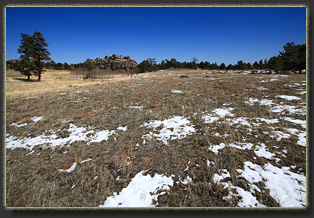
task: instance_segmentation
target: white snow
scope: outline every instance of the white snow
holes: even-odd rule
[[[216,154],[216,156],[219,152],[219,150],[224,148],[225,146],[225,144],[223,143],[218,144],[220,145],[212,145],[209,147],[209,151],[210,150]]]
[[[259,103],[260,105],[269,106],[273,104],[273,101],[272,100],[264,99],[258,100],[260,99],[253,98],[249,98],[248,101],[246,101],[244,102],[250,105],[254,105],[255,103]]]
[[[278,95],[277,97],[285,99],[290,101],[293,100],[301,100],[301,98],[299,97],[294,96],[282,95]]]
[[[267,158],[265,159],[270,159],[276,154],[271,153],[266,150],[266,147],[264,143],[261,143],[261,145],[256,145],[255,149],[254,151],[257,156]]]
[[[283,118],[288,121],[296,124],[301,125],[302,128],[306,129],[306,120],[295,119],[288,117]]]
[[[266,123],[269,124],[279,123],[279,120],[275,118],[273,119],[259,118],[255,118],[258,120]]]
[[[216,183],[218,183],[222,180],[228,177],[230,177],[230,174],[227,169],[222,169],[221,171],[221,175],[220,175],[216,173],[214,174],[213,181]],[[228,187],[228,185],[226,182],[224,185],[224,188]]]
[[[143,110],[143,106],[129,106],[130,109],[134,109]]]
[[[148,123],[145,123],[139,127],[142,127],[153,128],[154,132],[159,132],[157,133],[149,132],[149,134],[143,135],[142,138],[145,139],[150,139],[155,138],[160,141],[161,141],[166,145],[168,145],[168,140],[179,139],[185,138],[187,135],[191,135],[196,132],[194,125],[191,125],[190,121],[187,119],[181,116],[174,116],[173,118],[162,120],[164,121],[155,120]],[[161,126],[163,127],[163,128],[159,130],[156,129]]]
[[[92,160],[93,159],[88,158],[84,160],[79,163],[84,163]]]
[[[104,130],[100,131],[88,130],[83,127],[77,127],[73,124],[70,123],[68,131],[70,136],[63,138],[58,138],[56,134],[52,130],[51,133],[53,134],[49,135],[43,134],[33,138],[27,137],[22,139],[18,139],[14,136],[7,134],[6,139],[6,149],[14,149],[19,147],[24,148],[31,151],[35,146],[49,144],[53,148],[57,146],[62,146],[69,145],[77,141],[85,141],[89,144],[93,142],[100,142],[104,140],[109,140],[107,139],[117,131],[113,130]],[[95,135],[92,136],[87,136],[92,133]]]
[[[174,89],[170,92],[174,93],[179,94],[185,93],[183,91]]]
[[[36,123],[37,122],[43,119],[42,115],[41,117],[39,117],[36,116],[30,119],[34,120],[32,121]]]
[[[294,135],[298,133],[300,131],[298,129],[294,128],[286,128],[286,129],[289,133]]]
[[[65,172],[69,173],[73,171],[77,165],[77,162],[74,162],[71,167],[66,170],[62,169],[59,169],[59,172]]]
[[[302,132],[298,135],[298,137],[299,138],[297,143],[298,144],[305,147],[306,145],[306,131]]]
[[[204,122],[208,124],[210,123],[214,123],[212,122],[219,120],[219,117],[214,117],[210,115],[204,115],[203,114],[202,119],[204,119]]]
[[[237,170],[245,179],[251,183],[262,182],[264,179],[265,188],[270,189],[270,195],[283,207],[302,207],[306,206],[306,176],[298,174],[289,171],[289,167],[283,167],[279,168],[267,163],[264,165],[264,169],[260,166],[247,161],[248,162],[244,162],[244,170]]]
[[[260,105],[269,106],[273,104],[272,100],[264,99],[263,98],[260,102]]]
[[[246,191],[242,188],[233,186],[231,182],[230,181],[226,182],[220,182],[221,180],[225,178],[230,177],[230,173],[225,169],[223,169],[221,175],[215,174],[214,175],[213,180],[215,183],[219,183],[225,186],[223,187],[225,188],[229,188],[229,195],[224,197],[224,199],[228,199],[232,197],[232,195],[236,196],[240,196],[242,197],[238,204],[239,207],[264,207],[264,205],[260,204],[257,200],[255,196],[253,196],[251,192]],[[235,189],[238,194],[234,194],[230,191],[231,189]]]
[[[221,108],[215,109],[212,111],[218,115],[218,116],[222,118],[226,116],[233,116],[235,115],[230,112],[235,108],[228,107],[230,108],[226,108],[220,109]]]
[[[157,200],[158,195],[157,191],[165,190],[169,189],[169,186],[173,186],[173,181],[171,177],[167,177],[164,175],[155,174],[152,178],[148,173],[145,177],[142,171],[137,174],[132,180],[127,187],[123,189],[119,194],[113,192],[113,196],[108,197],[104,203],[99,207],[154,207],[153,200]],[[160,192],[163,193],[165,192]]]
[[[117,130],[126,131],[127,130],[127,126],[123,127],[120,125],[117,129]]]
[[[277,141],[281,141],[282,137],[283,138],[289,139],[290,138],[290,134],[285,133],[281,131],[273,131],[277,137]]]
[[[107,141],[111,135],[115,134],[115,131],[113,130],[109,131],[111,130],[103,130],[101,131],[96,133],[89,142],[89,143],[96,142],[98,143],[104,140]]]
[[[25,123],[17,122],[19,123],[13,123],[9,125],[11,126],[22,127],[27,125],[29,124]]]
[[[21,121],[17,123],[13,123],[9,125],[11,126],[22,127],[28,125],[27,123],[22,123],[22,121]],[[43,119],[43,117],[38,117],[36,116],[30,119],[35,123]]]
[[[236,142],[229,144],[230,147],[234,147],[240,150],[244,150],[246,149],[250,150],[253,146],[253,144],[251,143],[247,143]]]
[[[251,126],[249,122],[248,122],[246,118],[240,117],[233,119],[227,118],[229,119],[225,119],[232,125],[237,124],[246,125],[244,126],[249,126],[249,127]]]
[[[277,105],[273,107],[272,107],[270,111],[276,113],[280,113],[286,111],[290,114],[292,114],[297,113],[302,115],[306,115],[306,107],[300,106],[299,107],[290,105]]]

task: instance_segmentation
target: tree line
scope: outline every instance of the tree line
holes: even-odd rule
[[[160,63],[157,63],[155,58],[149,58],[143,61],[134,68],[133,68],[131,73],[136,73],[151,72],[159,70],[174,69],[178,69],[182,68],[189,69],[227,70],[256,70],[260,69],[273,70],[276,72],[283,71],[298,71],[299,73],[306,68],[306,44],[296,44],[292,42],[283,46],[283,51],[280,51],[278,55],[265,60],[255,61],[253,64],[245,62],[241,60],[234,65],[230,64],[227,67],[223,62],[219,65],[216,63],[211,63],[207,61],[198,62],[197,58],[193,57],[190,62],[179,62],[174,58],[162,60]],[[38,81],[40,81],[42,73],[45,72],[44,68],[58,70],[69,70],[82,69],[86,71],[86,78],[90,77],[91,73],[96,67],[92,60],[88,58],[84,63],[73,64],[69,65],[67,62],[63,63],[56,63],[49,57],[50,53],[47,49],[48,44],[42,34],[36,30],[33,35],[21,33],[21,44],[18,49],[18,53],[21,53],[19,60],[10,60],[6,62],[7,68],[8,69],[19,71],[28,77],[29,82],[32,75],[38,76]]]
[[[78,67],[78,64],[69,64],[66,62],[62,63],[60,62],[56,63],[55,61],[51,60],[52,61],[48,61],[44,63],[43,62],[45,70],[46,69],[61,70],[70,70]],[[17,70],[20,63],[20,60],[15,60],[14,59],[6,61],[6,65],[7,69],[12,70]]]
[[[140,73],[147,72],[151,72],[159,70],[172,69],[178,69],[182,68],[189,69],[197,69],[220,70],[256,70],[260,69],[273,70],[276,72],[285,71],[298,71],[300,74],[302,70],[306,69],[306,44],[300,44],[296,45],[293,41],[283,46],[284,51],[278,53],[280,54],[267,59],[256,61],[252,64],[248,62],[247,63],[241,60],[234,65],[230,64],[227,67],[223,62],[219,65],[215,62],[216,63],[211,63],[207,61],[202,61],[198,63],[198,61],[194,56],[190,62],[179,62],[174,58],[162,60],[158,65],[155,58],[149,58],[143,61],[137,65],[137,71]]]

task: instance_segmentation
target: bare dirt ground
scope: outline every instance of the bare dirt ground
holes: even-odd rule
[[[125,74],[111,75],[106,78],[97,80],[82,80],[65,71],[47,71],[42,78],[42,82],[26,82],[24,77],[16,72],[7,72],[6,93],[6,207],[127,207],[131,206],[158,207],[290,207],[306,208],[307,204],[307,193],[306,168],[307,164],[306,129],[306,75],[262,75],[258,74],[240,75],[211,73],[207,71],[178,71],[174,70],[140,74],[134,77]]]

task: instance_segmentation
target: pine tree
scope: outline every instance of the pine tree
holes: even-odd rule
[[[20,60],[18,64],[16,66],[15,70],[20,71],[22,74],[27,76],[29,78],[26,80],[30,81],[30,76],[32,76],[32,72],[34,69],[34,63],[32,62],[33,50],[34,48],[33,37],[27,34],[21,33],[21,44],[18,50],[18,53],[22,54],[21,55],[19,59]]]
[[[35,31],[33,35],[33,50],[32,55],[35,65],[33,72],[35,73],[33,74],[38,76],[38,81],[41,81],[41,76],[44,71],[43,69],[45,65],[44,61],[51,60],[49,56],[51,54],[50,53],[47,49],[48,44],[44,38],[42,33]]]
[[[226,65],[223,63],[222,62],[219,68],[222,70],[225,70],[226,69]]]
[[[264,69],[265,68],[263,60],[261,59],[259,62],[260,69]]]
[[[279,52],[281,57],[283,60],[283,62],[285,70],[297,70],[301,73],[302,70],[306,68],[306,44],[299,45],[295,45],[294,42],[290,42],[292,43],[288,43],[282,48],[284,48],[284,52]]]

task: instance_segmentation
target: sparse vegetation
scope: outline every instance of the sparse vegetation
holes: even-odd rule
[[[282,177],[293,173],[300,176],[306,176],[306,148],[301,135],[305,132],[305,75],[252,75],[210,73],[200,70],[184,71],[162,71],[138,75],[132,78],[126,75],[107,74],[108,78],[88,81],[79,80],[68,72],[48,71],[43,81],[27,87],[23,81],[7,81],[6,90],[6,133],[7,133],[5,198],[7,207],[97,207],[105,202],[109,197],[122,192],[139,172],[144,171],[149,175],[162,174],[173,179],[173,185],[166,190],[159,190],[157,199],[152,202],[158,207],[234,207],[244,205],[274,207],[285,206],[284,202],[276,199],[263,179],[250,181],[244,172],[260,173],[262,177],[271,165],[276,169],[286,170]],[[186,118],[191,123],[186,126],[196,131],[181,138],[170,137],[165,145],[161,133],[166,129],[174,134],[176,126],[171,128],[163,125],[151,127],[147,123],[168,120],[176,116]],[[295,177],[300,186],[300,205],[305,206],[304,180]],[[257,203],[246,203],[240,191],[250,193]],[[7,80],[19,78],[15,71],[7,71]],[[32,96],[28,92],[36,93],[42,84],[48,86],[44,93],[40,92]],[[297,96],[301,100],[288,100],[277,96]],[[15,140],[24,147],[8,148]],[[35,137],[42,137],[42,143],[36,144]],[[75,162],[75,169],[68,173],[63,171],[72,168]],[[49,76],[54,85],[50,87]],[[72,142],[70,137],[77,137]],[[34,140],[26,142],[27,138]]]

